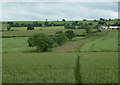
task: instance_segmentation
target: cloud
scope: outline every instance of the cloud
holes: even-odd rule
[[[120,0],[3,0],[3,2],[118,2]]]
[[[2,4],[3,8],[3,12],[2,10],[3,15],[2,17],[3,21],[7,21],[26,20],[46,20],[44,19],[53,20],[62,20],[64,18],[68,20],[78,20],[86,18],[87,19],[98,19],[102,17],[105,18],[117,18],[117,3],[109,2],[100,3],[96,2],[89,2],[91,3],[85,2],[54,2],[38,2],[40,3],[34,2],[6,2]]]

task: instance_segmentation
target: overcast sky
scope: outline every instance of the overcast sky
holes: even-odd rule
[[[67,20],[73,20],[90,19],[98,19],[102,17],[103,18],[109,19],[110,18],[117,18],[118,16],[118,3],[116,2],[3,2],[2,5],[2,21],[20,21],[37,21],[37,20],[41,21],[46,19],[51,20],[62,20],[63,18]]]

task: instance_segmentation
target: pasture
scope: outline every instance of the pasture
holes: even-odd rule
[[[64,32],[68,30],[69,29],[64,29],[64,27],[62,26],[59,26],[55,27],[35,27],[35,30],[31,30],[27,31],[26,28],[22,27],[13,27],[12,29],[17,31],[4,31],[2,34],[2,36],[31,36],[37,33],[42,33],[48,35],[54,35],[56,31],[63,31]],[[83,35],[85,31],[84,29],[72,29],[76,34],[77,35]]]
[[[4,31],[2,35],[3,36],[15,36],[17,37],[6,38],[2,38],[2,51],[3,58],[2,56],[3,67],[2,65],[3,71],[2,69],[3,75],[2,82],[5,83],[118,83],[118,35],[118,31],[114,30],[105,30],[100,33],[94,33],[89,35],[88,34],[86,38],[84,37],[77,37],[75,38],[71,41],[67,42],[61,46],[56,47],[47,52],[36,53],[34,52],[35,48],[32,48],[28,47],[27,41],[28,37],[33,35],[37,33],[43,33],[49,35],[54,35],[56,31],[61,30],[65,32],[68,29],[64,29],[63,26],[55,27],[43,27],[45,28],[40,27],[36,27],[35,30],[30,31],[26,31],[26,28],[22,28],[16,27],[12,28],[12,29],[17,31]],[[72,29],[75,33],[80,35],[84,34],[85,31],[81,29]],[[24,36],[26,37],[21,37]],[[71,50],[66,50],[69,49]]]
[[[107,51],[118,51],[118,31],[114,30],[112,31],[108,31],[108,34],[104,36],[97,39],[91,41],[87,43],[78,50],[80,51],[104,51],[102,52]]]
[[[118,81],[118,56],[116,52],[92,52],[90,53],[15,53],[3,54],[3,83],[74,83],[78,82],[83,83],[117,83]],[[77,81],[76,78],[79,78],[80,81]],[[80,59],[77,58],[79,54],[80,58]],[[78,62],[80,63],[77,63]]]

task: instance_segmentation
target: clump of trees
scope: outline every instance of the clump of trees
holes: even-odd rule
[[[71,30],[69,30],[65,32],[66,35],[69,40],[71,40],[75,37],[75,33]]]
[[[62,31],[56,31],[55,35],[56,34],[60,34],[64,32]]]
[[[27,30],[34,30],[34,26],[30,25],[27,27]]]
[[[28,42],[29,47],[36,47],[36,51],[39,52],[46,52],[47,51],[54,46],[55,42],[56,43],[60,46],[66,42],[66,41],[71,40],[75,37],[75,33],[71,30],[69,30],[65,32],[59,31],[57,31],[53,37],[54,38],[46,37],[48,36],[41,33],[37,34],[36,34],[28,38],[27,42]]]
[[[60,46],[66,42],[67,40],[67,38],[64,33],[58,33],[60,34],[55,34],[55,42]]]
[[[10,31],[11,27],[10,25],[7,25],[7,31]]]
[[[92,32],[92,28],[88,26],[87,25],[85,29],[86,33],[91,33]]]
[[[36,47],[37,48],[37,52],[44,52],[48,51],[48,49],[52,48],[54,43],[53,39],[48,38],[47,36],[41,33],[40,34],[36,34],[30,37],[29,37],[27,42],[28,42],[29,47]]]
[[[67,21],[64,19],[62,19],[62,21]]]

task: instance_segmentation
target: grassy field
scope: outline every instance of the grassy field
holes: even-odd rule
[[[52,24],[50,23],[59,24],[69,23],[70,24],[74,22],[75,21],[48,21],[48,23]],[[34,24],[32,23],[36,21],[14,21],[13,23],[17,23],[22,24],[22,23],[27,24]],[[91,20],[89,20],[87,21],[78,21],[78,23],[97,23]],[[37,21],[39,23],[43,24],[47,21]],[[3,24],[6,24],[8,22],[3,22]]]
[[[15,38],[4,38],[2,39],[3,45],[2,44],[3,48],[2,50],[4,54],[5,53],[16,53],[17,51],[17,53],[21,52],[25,52],[35,50],[35,48],[29,48],[28,43],[27,45],[27,41],[28,37],[19,37],[21,38],[17,37]]]
[[[92,53],[27,53],[7,54],[3,54],[3,83],[74,83],[78,82],[76,79],[78,76],[81,83],[117,83],[118,81],[118,77],[117,79],[118,73],[118,62],[117,60],[118,56],[116,52],[103,52],[105,53],[99,52],[94,53],[90,52]],[[80,57],[80,59],[77,58],[77,55],[81,56]],[[78,62],[80,63],[77,63]],[[80,71],[77,71],[78,70]]]
[[[70,83],[75,82],[74,74],[75,60],[75,54],[60,54],[59,56],[59,53],[53,54],[55,53],[34,53],[20,54],[16,53],[18,54],[3,54],[3,82],[12,83],[60,83],[58,82],[63,83],[68,82]]]
[[[108,31],[108,34],[102,37],[95,40],[93,40],[87,43],[80,48],[80,51],[118,51],[118,31],[114,30],[116,31]]]
[[[6,38],[2,38],[3,58],[2,56],[3,62],[3,67],[2,65],[3,71],[3,83],[80,83],[117,83],[118,81],[118,52],[114,52],[114,51],[118,51],[118,31],[114,30],[113,31],[107,30],[106,30],[99,33],[94,33],[90,35],[87,36],[87,39],[83,39],[79,37],[74,38],[73,41],[70,41],[66,43],[62,46],[58,46],[58,47],[52,49],[51,51],[42,53],[30,53],[30,52],[35,50],[35,48],[32,48],[28,47],[27,42],[28,37],[18,37]],[[27,32],[25,28],[21,28],[15,27],[11,29],[16,30],[20,30],[18,31],[4,31],[2,36],[30,36],[37,33],[43,33],[48,35],[52,35],[56,33],[55,32],[59,30],[66,31],[63,26],[58,26],[60,27],[43,27],[45,28],[36,27],[34,31],[28,31]],[[74,29],[75,34],[82,34],[86,31],[79,29]],[[90,52],[92,51],[110,51],[108,52]],[[72,52],[70,53],[65,53],[67,52]],[[62,50],[62,53],[59,52]]]
[[[28,31],[22,30],[23,28],[16,27],[18,28],[15,29],[22,29],[20,30],[22,31],[6,31],[2,33],[2,36],[31,36],[37,33],[43,33],[47,35],[54,35],[56,31],[63,31],[64,32],[68,30],[69,29],[64,29],[63,25],[62,27],[49,27],[45,28],[47,27],[41,28],[37,27],[34,29],[37,29],[33,31],[34,30],[30,30]],[[77,35],[81,35],[86,31],[83,29],[72,29],[76,34]],[[38,29],[42,29],[41,30],[37,30]]]

